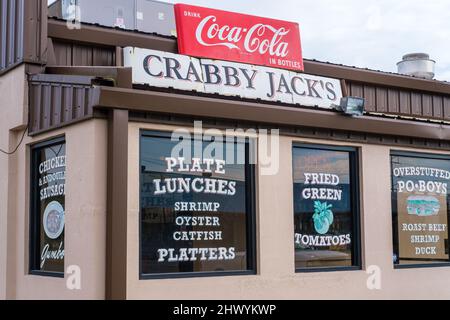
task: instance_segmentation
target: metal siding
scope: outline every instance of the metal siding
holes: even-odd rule
[[[56,107],[60,107],[63,114],[62,119],[63,119],[63,123],[69,123],[72,119],[72,108],[74,100],[74,90],[73,86],[64,86],[63,91],[64,89],[64,99],[60,102],[62,102],[61,106]]]
[[[54,107],[60,104],[61,104],[62,98],[62,87],[58,85],[54,85],[53,87],[52,85],[52,106],[51,111],[52,109],[51,118],[51,126],[58,126],[62,123],[61,116],[61,108],[56,108]]]
[[[432,99],[431,95],[427,94],[423,94],[422,97],[422,116],[426,117],[427,118],[432,118],[433,116],[433,110]]]
[[[351,135],[347,132],[343,131],[335,131],[331,132],[330,136],[333,138],[341,140],[349,140],[350,136]]]
[[[433,109],[433,117],[439,119],[443,119],[443,97],[441,96],[433,95],[433,101],[432,99]]]
[[[35,1],[25,1],[24,12],[23,34],[24,38],[23,42],[24,44],[24,60],[27,62],[42,64],[46,64],[47,38],[47,25],[48,21],[47,16],[47,0],[39,0]]]
[[[85,95],[84,91],[85,91],[84,87],[76,87],[75,92],[75,96],[74,113],[73,111],[74,116],[73,119],[78,119],[83,117],[84,116],[85,108]]]
[[[47,40],[46,0],[0,0],[0,73],[3,73],[23,62],[40,64],[44,63],[46,59],[45,46],[44,40]]]
[[[2,37],[1,42],[3,46],[2,51],[2,58],[3,62],[2,69],[7,68],[9,65],[9,45],[10,47],[9,40],[9,21],[8,17],[9,13],[9,8],[8,1],[2,1],[2,31],[1,33]]]
[[[56,62],[57,65],[70,66],[72,65],[72,46],[69,44],[61,42],[54,41],[53,43]]]
[[[359,142],[367,140],[366,139],[366,135],[363,133],[354,133],[354,132],[350,134],[349,137],[350,140]]]
[[[353,83],[350,87],[350,95],[353,96],[358,97],[362,97],[364,96],[363,91],[363,86],[364,85],[360,84]]]
[[[377,87],[376,90],[376,111],[379,112],[387,112],[388,110],[388,93],[386,88]]]
[[[433,149],[450,150],[450,142],[434,140],[416,139],[405,137],[401,137],[378,134],[369,134],[353,132],[347,132],[339,130],[333,130],[304,127],[280,126],[280,134],[302,138],[325,139],[324,143],[333,143],[330,141],[336,141],[360,143],[380,145],[387,145],[395,147],[419,147],[429,149]],[[196,119],[191,117],[179,117],[169,116],[162,114],[148,113],[136,111],[130,111],[130,121],[135,122],[142,122],[172,125],[189,126]],[[264,128],[269,129],[272,127],[265,124],[253,123],[242,123],[238,121],[231,122],[228,120],[219,120],[203,119],[203,125],[205,129],[210,128],[221,128],[223,129],[235,127],[240,127],[244,129],[253,128]]]
[[[89,48],[80,45],[74,44],[72,49],[73,51],[73,57],[72,62],[74,66],[92,66],[93,64],[92,55],[93,57],[93,48]]]
[[[96,66],[115,66],[116,48],[114,47],[109,48],[101,47],[95,47],[97,48],[93,48],[92,57],[93,55],[93,65]]]
[[[36,131],[40,128],[39,117],[41,113],[40,111],[41,99],[41,85],[39,84],[30,84],[30,103],[33,107],[33,112],[30,112],[29,116],[30,126],[29,131],[32,132]]]
[[[380,138],[380,141],[385,144],[391,145],[395,145],[397,142],[397,141],[396,137],[388,136],[384,136]]]
[[[33,135],[87,119],[93,116],[93,106],[96,102],[94,93],[95,89],[89,84],[93,77],[81,77],[61,76],[59,82],[52,78],[52,75],[40,75],[32,78],[30,82],[30,91],[31,95],[30,104],[30,134]]]
[[[448,121],[449,119],[450,121],[450,97],[444,97],[444,119]]]
[[[7,3],[6,1],[0,1],[0,18],[1,16],[0,23],[0,70],[5,69],[6,67],[6,35],[7,27],[6,29],[7,21],[5,18],[5,14]]]
[[[7,42],[6,40],[7,50],[7,65],[9,66],[14,65],[16,61],[18,61],[23,58],[23,52],[18,53],[17,57],[15,53],[16,43],[16,38],[21,37],[18,35],[23,33],[22,26],[16,24],[16,18],[17,14],[21,14],[16,12],[15,3],[17,1],[8,1],[8,11],[7,15],[8,25]]]
[[[399,105],[400,103],[400,94],[398,90],[394,89],[389,89],[388,92],[388,111],[389,113],[398,114],[400,113],[400,109]]]
[[[396,143],[402,145],[407,145],[411,144],[411,139],[406,137],[397,137],[396,139]]]
[[[428,145],[426,140],[422,139],[414,138],[412,138],[412,142],[416,147],[420,147],[420,148],[424,147],[424,149]]]
[[[420,93],[412,92],[411,95],[411,105],[412,107],[411,114],[417,116],[422,116],[422,96]]]
[[[442,94],[432,94],[428,92],[423,92],[403,89],[394,87],[386,87],[347,81],[350,95],[362,97],[366,99],[366,111],[373,112],[406,116],[426,119],[441,120],[450,120],[450,96]]]
[[[441,147],[440,141],[427,140],[425,141],[427,148],[437,149],[440,149]]]
[[[44,127],[50,127],[51,123],[51,117],[52,101],[51,97],[52,87],[51,85],[43,85],[41,88],[42,96],[42,100],[41,98],[42,103],[41,105],[40,124]]]
[[[24,11],[24,5],[23,1],[17,1],[16,6],[16,26],[21,26],[22,30],[21,32],[17,32],[15,36],[15,45],[14,43],[15,50],[14,55],[16,59],[15,63],[16,62],[20,62],[20,58],[19,58],[22,53],[24,53],[24,34],[23,30],[24,22],[24,14],[19,14]]]
[[[364,85],[364,97],[366,100],[366,110],[371,112],[375,112],[376,110],[376,91],[375,87],[366,85],[365,87]]]
[[[450,148],[450,142],[448,141],[440,141],[440,148],[443,149],[449,150]]]
[[[411,113],[411,92],[406,92],[408,91],[401,90],[399,94],[400,102],[400,114],[406,115],[410,115]]]
[[[54,48],[57,66],[115,66],[115,47],[107,47],[65,42],[63,41],[53,40]]]

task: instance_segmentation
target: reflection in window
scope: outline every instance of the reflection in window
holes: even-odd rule
[[[227,159],[223,155],[207,157],[195,157],[193,148],[190,153],[172,157],[172,152],[177,143],[167,137],[149,134],[142,135],[141,142],[141,272],[144,275],[222,272],[239,272],[253,270],[252,239],[251,169],[250,165]],[[232,150],[236,156],[235,160],[240,157],[245,160],[248,152],[248,147],[245,142],[232,144]],[[209,145],[199,142],[203,150]]]
[[[356,158],[355,151],[322,149],[310,146],[294,147],[293,154],[294,190],[295,255],[296,269],[343,267],[359,266],[358,256],[355,249],[359,239],[355,231],[357,214],[355,209],[356,199]]]
[[[449,262],[448,228],[449,208],[449,195],[448,184],[450,180],[450,159],[444,157],[403,153],[393,153],[391,157],[392,171],[392,196],[393,218],[394,249],[393,260],[395,265],[401,266],[445,263]]]

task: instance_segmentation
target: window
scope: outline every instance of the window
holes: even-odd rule
[[[392,194],[394,249],[393,259],[395,267],[435,266],[440,264],[449,265],[449,246],[448,242],[449,236],[448,224],[449,214],[449,195],[448,184],[450,180],[450,157],[446,156],[399,152],[393,152],[391,156],[392,176]]]
[[[354,268],[359,269],[360,265],[359,240],[358,181],[357,171],[358,166],[356,149],[346,148],[306,145],[294,146],[293,148],[294,199],[295,247],[295,263],[297,271],[310,271],[328,269]]]
[[[205,275],[247,274],[255,272],[254,211],[253,166],[249,164],[249,142],[244,139],[227,145],[211,144],[190,138],[182,140],[185,149],[178,149],[181,142],[171,140],[170,136],[163,133],[143,132],[141,139],[141,154],[140,158],[141,188],[140,202],[141,212],[141,245],[140,249],[142,278],[168,277],[179,277]],[[195,152],[200,150],[200,156]]]
[[[30,209],[30,270],[32,274],[38,274],[59,276],[63,276],[64,272],[65,200],[66,162],[66,145],[64,139],[62,138],[38,144],[31,148],[31,194],[30,198],[31,202]]]

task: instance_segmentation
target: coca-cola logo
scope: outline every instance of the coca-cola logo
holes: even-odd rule
[[[237,62],[300,71],[304,70],[300,37],[300,29],[297,23],[218,10],[181,4],[176,4],[175,11],[177,23],[178,45],[179,53],[196,57]]]
[[[196,40],[202,45],[207,47],[218,46],[224,46],[230,49],[242,50],[238,45],[243,39],[243,49],[249,53],[270,54],[268,55],[285,58],[289,53],[289,43],[282,41],[285,36],[289,34],[290,30],[283,28],[276,28],[270,25],[261,23],[253,25],[250,29],[246,28],[227,25],[218,25],[216,16],[211,15],[203,19],[199,24],[196,30]]]

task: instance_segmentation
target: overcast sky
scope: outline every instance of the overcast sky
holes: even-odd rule
[[[397,70],[396,64],[404,54],[414,52],[424,52],[429,53],[432,59],[436,60],[436,79],[450,81],[450,0],[397,0],[393,1],[385,0],[250,0],[166,0],[166,2],[192,4],[297,22],[300,24],[303,49],[303,53],[305,58],[393,72]]]

